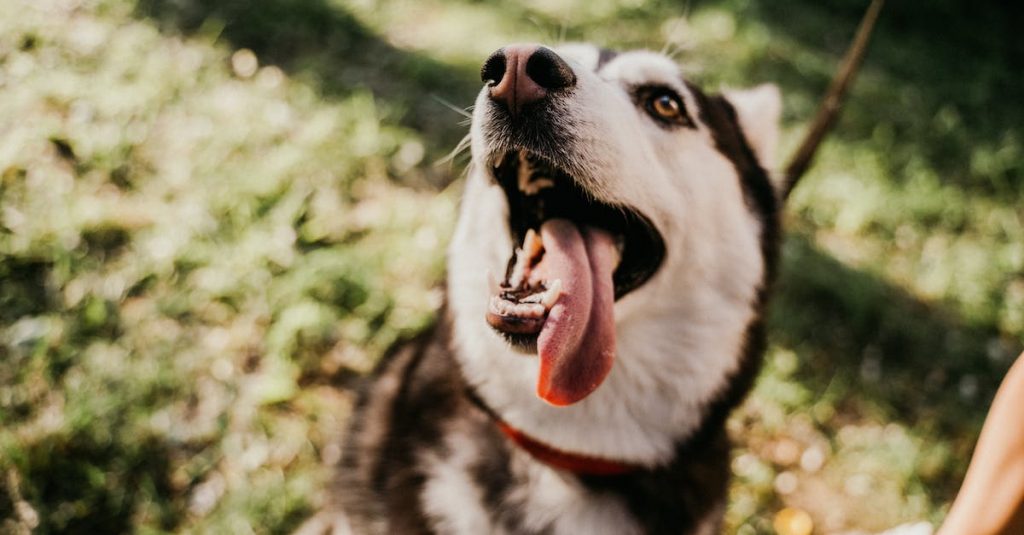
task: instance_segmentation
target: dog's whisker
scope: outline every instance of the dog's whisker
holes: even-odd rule
[[[690,17],[692,6],[692,2],[687,0],[684,7],[682,15],[672,20],[670,26],[664,33],[665,43],[661,50],[662,54],[674,59],[681,50],[685,48],[682,38],[677,38],[677,34],[681,25],[688,23]]]
[[[468,134],[463,137],[449,153],[436,161],[434,165],[437,166],[453,163],[455,159],[469,149],[471,145],[471,136]]]
[[[470,112],[453,104],[440,96],[435,94],[431,94],[432,98],[452,111],[470,120],[473,118]]]

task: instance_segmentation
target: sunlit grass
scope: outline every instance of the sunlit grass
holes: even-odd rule
[[[499,45],[514,41],[590,40],[614,47],[670,49],[693,79],[711,88],[777,81],[785,94],[784,149],[795,146],[856,21],[859,5],[834,14],[805,2],[792,11],[735,0],[688,8],[676,2],[317,0],[207,3],[115,0],[0,2],[18,17],[0,17],[0,524],[3,531],[289,532],[321,504],[351,402],[350,379],[370,369],[385,347],[428,326],[441,302],[442,254],[454,221],[461,164],[435,165],[464,133],[463,119],[432,96],[462,107],[471,105],[479,61]],[[772,348],[756,392],[729,425],[738,440],[728,531],[770,534],[773,515],[785,505],[809,511],[821,534],[843,529],[879,529],[914,519],[939,520],[956,487],[989,398],[1024,337],[1024,191],[1020,183],[1022,136],[1012,110],[1001,118],[985,112],[986,96],[1021,85],[1000,75],[1015,68],[1006,57],[979,60],[978,75],[958,82],[935,73],[946,66],[915,32],[887,33],[884,23],[844,117],[788,209],[784,267],[772,316]]]
[[[111,2],[72,10],[55,5],[24,8],[24,17],[5,18],[0,29],[4,83],[0,91],[0,121],[10,126],[0,141],[4,322],[0,390],[0,466],[7,482],[0,509],[9,529],[38,526],[41,532],[126,529],[287,530],[312,509],[328,472],[318,469],[323,448],[337,440],[349,402],[346,393],[327,388],[348,370],[364,370],[395,339],[422,329],[440,303],[433,286],[442,270],[439,248],[453,221],[454,195],[418,192],[393,185],[391,175],[421,164],[423,150],[414,133],[382,120],[386,113],[366,91],[335,101],[323,100],[314,87],[293,81],[277,67],[239,66],[230,49],[207,41],[162,36],[150,23],[129,19],[131,5]]]

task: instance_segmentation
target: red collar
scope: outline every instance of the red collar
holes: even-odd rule
[[[591,456],[563,451],[543,443],[529,436],[499,419],[495,418],[498,427],[508,438],[538,460],[555,468],[575,473],[579,475],[592,475],[603,476],[620,475],[643,470],[643,466]]]

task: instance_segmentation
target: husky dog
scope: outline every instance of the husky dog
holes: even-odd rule
[[[778,250],[780,191],[771,178],[781,100],[774,85],[713,95],[696,88],[668,57],[648,51],[617,53],[586,45],[561,46],[511,45],[498,50],[485,62],[471,126],[472,157],[458,224],[448,252],[447,308],[433,331],[387,355],[359,403],[347,441],[336,490],[352,533],[712,534],[720,532],[730,470],[726,417],[750,389],[764,352],[764,308]]]

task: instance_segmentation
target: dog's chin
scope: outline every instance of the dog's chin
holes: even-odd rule
[[[504,191],[508,217],[507,226],[513,246],[502,279],[491,281],[490,298],[485,321],[519,353],[537,355],[541,361],[536,394],[553,405],[568,405],[583,399],[601,384],[611,369],[615,354],[614,302],[644,284],[657,272],[665,256],[665,241],[648,217],[628,206],[608,204],[595,199],[570,172],[543,154],[518,149],[491,157],[486,172]]]

